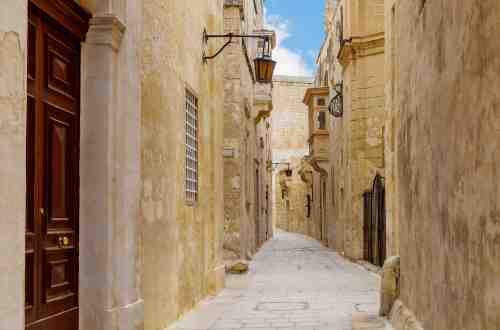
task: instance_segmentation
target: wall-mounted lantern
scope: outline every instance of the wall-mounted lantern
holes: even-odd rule
[[[257,82],[264,83],[271,83],[272,81],[273,75],[277,62],[272,60],[272,46],[271,36],[267,35],[245,35],[229,33],[222,35],[213,35],[207,34],[205,30],[203,38],[206,44],[210,38],[228,38],[228,40],[214,55],[208,56],[203,53],[203,58],[204,62],[215,58],[222,53],[225,48],[231,44],[233,38],[247,38],[260,39],[261,41],[258,54],[254,60],[255,72],[255,78]]]
[[[342,117],[343,115],[343,83],[341,82],[334,85],[333,92],[334,94],[330,102],[329,107],[329,112],[335,117]]]

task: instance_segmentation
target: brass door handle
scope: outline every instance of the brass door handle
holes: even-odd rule
[[[58,239],[58,244],[60,248],[66,247],[69,245],[69,241],[70,242],[68,237],[66,236],[59,236]]]
[[[46,221],[48,220],[48,215],[45,209],[44,208],[40,208],[39,210],[40,214],[41,215],[43,220]]]

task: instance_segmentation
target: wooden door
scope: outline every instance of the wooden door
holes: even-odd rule
[[[327,212],[327,196],[326,181],[326,177],[323,177],[322,180],[322,235],[321,239],[327,244],[328,242],[328,233]]]
[[[260,175],[258,167],[256,170],[255,177],[255,245],[256,250],[260,245]]]
[[[58,21],[71,18],[70,14],[60,15],[64,7],[58,7],[64,1],[55,0],[47,1],[30,1],[28,25],[27,110],[27,169],[26,270],[25,274],[26,292],[25,301],[26,329],[35,330],[78,330],[78,241],[79,131],[80,105],[80,37]]]

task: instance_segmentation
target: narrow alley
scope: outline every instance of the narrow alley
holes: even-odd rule
[[[500,0],[0,0],[0,307],[0,330],[500,330],[500,40]]]
[[[169,330],[270,329],[347,330],[352,328],[352,315],[358,312],[377,313],[379,280],[378,276],[346,260],[330,249],[325,248],[316,240],[300,235],[279,231],[273,240],[268,241],[256,255],[250,266],[250,272],[245,275],[228,275],[225,289],[216,297],[209,298],[178,322],[171,326]]]

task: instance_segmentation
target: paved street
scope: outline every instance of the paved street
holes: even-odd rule
[[[203,301],[199,307],[168,329],[199,330],[245,329],[316,330],[351,330],[352,314],[359,312],[365,312],[376,315],[378,304],[378,296],[379,278],[361,267],[340,257],[334,252],[322,246],[316,241],[299,235],[279,232],[274,239],[266,243],[251,263],[250,272],[246,275],[229,275],[227,281],[227,287],[219,296]]]

